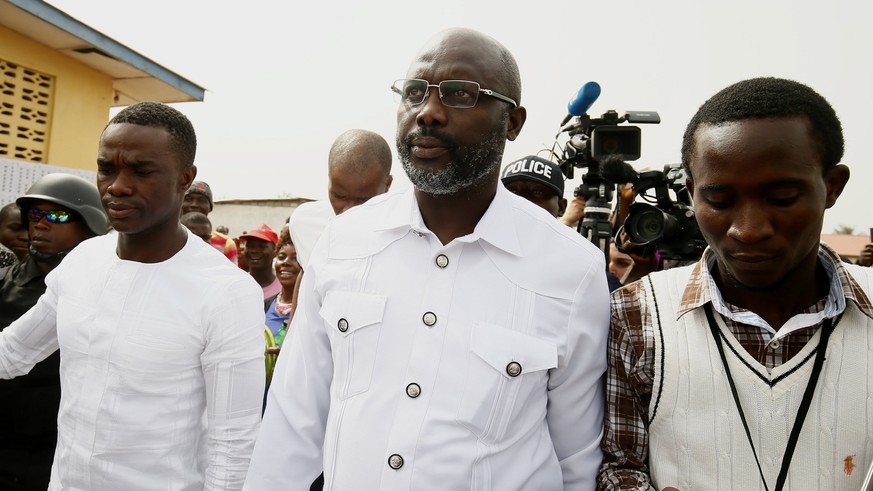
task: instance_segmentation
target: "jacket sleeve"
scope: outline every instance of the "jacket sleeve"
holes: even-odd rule
[[[46,278],[47,289],[34,306],[0,333],[0,379],[7,379],[27,374],[36,364],[46,358],[58,349],[57,322],[57,300],[56,285],[52,274]]]
[[[251,465],[244,490],[306,490],[323,469],[323,445],[330,399],[330,387],[333,370],[333,363],[329,341],[319,314],[321,304],[319,294],[314,288],[318,271],[309,267],[303,277],[298,305],[279,355],[267,399],[267,406],[261,430],[256,443]]]
[[[207,411],[207,462],[204,490],[241,490],[245,478],[260,421],[265,381],[265,351],[263,301],[262,291],[251,278],[243,278],[248,281],[236,283],[222,295],[217,295],[206,328],[206,345],[201,356],[201,363],[205,382]]]
[[[593,260],[577,288],[573,298],[566,330],[568,338],[566,358],[550,376],[547,417],[557,456],[561,465],[565,490],[594,490],[595,477],[602,460],[600,446],[603,424],[603,405],[604,401],[603,378],[606,367],[606,342],[609,326],[608,291],[603,256],[598,260]]]

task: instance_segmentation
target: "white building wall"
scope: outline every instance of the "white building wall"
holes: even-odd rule
[[[237,237],[245,231],[255,229],[264,223],[278,233],[284,225],[287,219],[299,203],[295,202],[269,204],[254,204],[222,203],[214,204],[214,210],[208,215],[214,228],[223,225],[228,227],[230,237]]]

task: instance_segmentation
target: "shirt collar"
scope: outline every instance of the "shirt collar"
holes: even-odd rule
[[[396,198],[398,201],[395,206],[381,207],[386,209],[377,219],[374,229],[377,231],[385,231],[395,229],[414,229],[423,228],[423,222],[417,207],[414,195],[414,190],[411,188],[399,194]],[[386,193],[370,199],[368,202],[361,206],[370,206],[382,201],[391,199],[394,195],[390,193]]]
[[[481,240],[487,242],[497,248],[513,255],[520,256],[522,252],[518,235],[519,231],[514,227],[514,216],[516,212],[511,193],[498,181],[497,191],[491,203],[471,234],[454,239],[458,242],[471,243]],[[414,189],[408,189],[399,199],[398,206],[390,207],[387,212],[376,226],[376,230],[385,231],[395,229],[406,230],[419,235],[432,234],[423,221],[414,193]]]
[[[839,300],[843,300],[840,312],[845,309],[845,300],[852,301],[868,318],[873,318],[873,305],[867,295],[856,280],[851,275],[840,258],[838,253],[826,244],[822,243],[819,255],[821,258],[825,253],[828,258],[835,271],[842,294]],[[834,285],[832,280],[831,296],[834,292]],[[834,276],[829,270],[829,275]]]
[[[700,260],[694,266],[677,312],[677,319],[690,311],[710,302],[719,313],[739,322],[773,329],[756,314],[748,311],[732,311],[725,303],[711,273],[716,266],[716,257],[710,248],[706,248]],[[836,252],[826,244],[821,243],[818,253],[818,257],[830,280],[830,286],[826,304],[821,317],[833,318],[841,314],[845,309],[848,301],[853,301],[866,316],[873,318],[873,306],[865,293],[860,286],[848,272]]]

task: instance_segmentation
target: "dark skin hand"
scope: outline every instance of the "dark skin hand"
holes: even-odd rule
[[[567,206],[565,211],[559,219],[562,224],[573,227],[584,217],[585,202],[584,198],[578,196],[574,196]]]
[[[873,265],[873,243],[868,243],[861,252],[857,264],[868,267]]]

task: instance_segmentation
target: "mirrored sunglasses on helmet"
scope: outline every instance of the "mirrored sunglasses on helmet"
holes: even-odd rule
[[[27,213],[29,222],[38,223],[44,216],[49,223],[65,223],[74,222],[78,220],[77,216],[68,211],[62,210],[51,210],[45,211],[34,208],[30,208]]]
[[[515,100],[491,90],[482,88],[477,82],[461,80],[445,80],[437,84],[429,84],[427,80],[417,79],[397,79],[391,88],[401,103],[412,106],[422,104],[427,97],[430,87],[437,87],[442,104],[448,107],[459,108],[471,108],[475,106],[481,93],[513,105],[513,107],[519,107]]]

